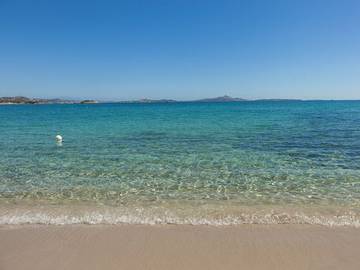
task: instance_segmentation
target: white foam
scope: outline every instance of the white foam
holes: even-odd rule
[[[5,213],[0,215],[0,224],[4,225],[35,224],[59,225],[72,224],[87,224],[91,225],[98,224],[145,224],[149,225],[162,224],[180,224],[224,226],[230,225],[251,224],[307,224],[322,225],[331,227],[336,226],[347,226],[360,228],[360,220],[359,216],[353,213],[349,213],[337,216],[323,216],[307,215],[303,213],[297,213],[293,214],[283,213],[253,214],[246,213],[235,216],[228,215],[220,218],[210,217],[193,217],[195,216],[181,217],[177,216],[171,213],[166,213],[162,215],[155,215],[145,214],[140,211],[133,214],[126,214],[116,213],[109,211],[90,211],[79,214],[54,214],[45,212],[27,211],[17,211],[10,213]]]

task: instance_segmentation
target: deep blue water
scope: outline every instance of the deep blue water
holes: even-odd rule
[[[199,220],[214,221],[231,220],[227,223],[248,222],[248,217],[256,223],[270,213],[272,221],[279,218],[279,222],[307,222],[304,218],[296,218],[295,212],[308,217],[330,220],[334,217],[344,216],[346,224],[359,224],[360,190],[360,101],[355,101],[270,101],[264,102],[212,103],[47,105],[0,105],[0,205],[2,209],[0,221],[5,224],[11,217],[14,222],[40,222],[44,219],[55,223],[65,208],[80,207],[76,212],[77,217],[95,210],[102,218],[94,218],[94,223],[112,220],[131,222],[131,218],[140,223],[164,222],[195,223]],[[55,143],[56,134],[61,134],[64,139],[62,144]],[[105,212],[112,217],[104,218]],[[25,215],[26,210],[33,216]]]

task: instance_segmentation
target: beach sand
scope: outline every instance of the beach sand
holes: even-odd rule
[[[360,269],[360,229],[341,227],[334,228],[310,225],[249,225],[216,227],[210,226],[166,225],[149,226],[141,225],[120,225],[116,226],[104,225],[19,225],[15,226],[5,225],[0,227],[0,270],[33,269],[183,269],[348,269]]]

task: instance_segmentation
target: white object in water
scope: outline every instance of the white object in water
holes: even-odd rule
[[[62,142],[63,139],[61,135],[56,135],[56,137],[55,137],[57,142]]]

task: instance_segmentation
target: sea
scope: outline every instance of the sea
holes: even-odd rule
[[[0,106],[0,224],[181,224],[204,225],[275,224],[314,224],[328,226],[343,226],[360,227],[360,101],[245,101],[221,103],[191,102],[167,103],[109,103],[87,104],[11,105]],[[63,137],[62,143],[55,140],[56,134]]]

